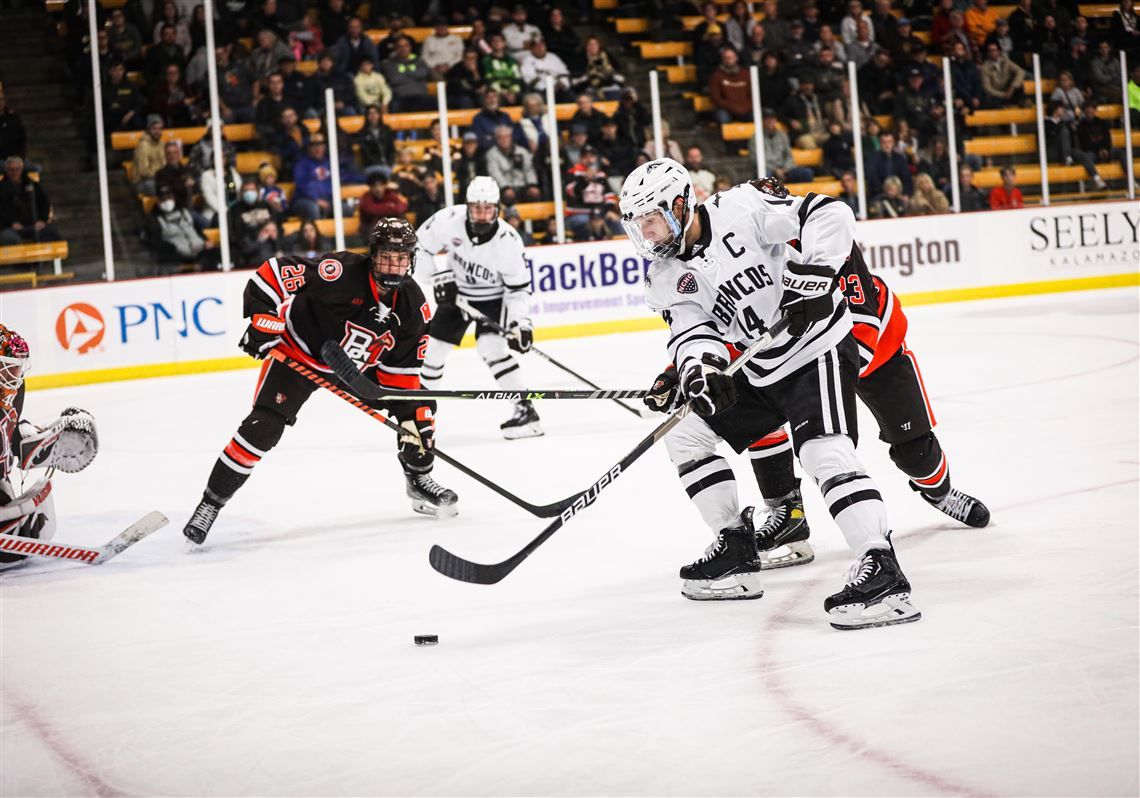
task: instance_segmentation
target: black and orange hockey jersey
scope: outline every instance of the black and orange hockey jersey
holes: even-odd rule
[[[316,370],[331,372],[319,357],[324,341],[335,340],[365,374],[384,387],[399,389],[419,389],[419,376],[426,347],[430,310],[420,286],[410,278],[400,288],[383,297],[373,275],[369,256],[344,251],[327,253],[317,260],[285,256],[268,259],[256,270],[245,288],[243,312],[247,318],[256,313],[274,313],[286,321],[282,349],[291,357]],[[400,319],[396,327],[386,317],[390,309]]]
[[[899,301],[881,278],[871,274],[857,245],[854,245],[850,256],[839,272],[840,289],[846,297],[852,316],[853,334],[857,341],[861,360],[860,377],[868,376],[897,352],[903,343],[907,330],[907,320]]]

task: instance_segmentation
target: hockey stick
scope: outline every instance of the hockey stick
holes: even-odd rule
[[[168,519],[161,513],[153,511],[139,519],[102,546],[96,548],[45,541],[16,535],[0,534],[0,550],[13,554],[77,561],[92,565],[105,563],[168,523]]]
[[[556,516],[572,503],[576,497],[570,497],[561,501],[545,505],[535,505],[511,493],[504,488],[452,458],[437,447],[432,450],[442,460],[519,507],[540,518],[550,518]],[[384,413],[369,406],[356,396],[331,382],[316,372],[290,358],[281,352],[275,349],[270,351],[269,356],[283,363],[311,381],[324,388],[395,431],[401,432],[400,425],[388,418]],[[322,354],[330,346],[342,351],[334,342],[327,342],[322,348]],[[359,377],[354,364],[349,360],[353,372]],[[392,398],[404,399],[407,395],[400,395]]]
[[[429,553],[429,563],[439,573],[459,581],[481,584],[494,584],[502,580],[560,528],[568,522],[579,512],[594,503],[602,490],[610,485],[639,458],[678,424],[690,411],[691,405],[687,403],[675,411],[631,451],[590,486],[572,498],[572,503],[536,537],[514,555],[500,563],[484,564],[472,562],[456,556],[438,545],[433,545]],[[773,340],[785,330],[788,324],[787,318],[783,317],[755,342],[745,349],[737,359],[725,369],[725,374],[733,374],[744,366],[751,357],[770,346]]]
[[[471,305],[461,297],[455,301],[461,311],[474,320],[481,322],[500,335],[507,337],[509,333],[506,329]],[[585,384],[599,391],[603,390],[597,385],[537,348],[533,346],[527,351],[536,354],[554,366],[569,374]],[[641,418],[649,417],[639,410],[620,401],[623,398],[638,399],[645,398],[647,391],[633,392],[627,391],[615,396],[602,396],[593,398],[611,399],[624,409]]]
[[[335,341],[327,341],[321,348],[322,359],[333,371],[339,380],[359,396],[374,401],[401,401],[413,399],[435,400],[450,399],[495,400],[524,400],[644,398],[648,392],[643,390],[569,390],[564,389],[516,391],[452,390],[390,390],[371,381],[364,376],[344,350]]]

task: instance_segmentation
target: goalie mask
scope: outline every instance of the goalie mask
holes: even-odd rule
[[[0,323],[0,404],[10,405],[22,385],[30,363],[30,352],[27,342],[19,335]]]
[[[466,232],[476,246],[488,242],[497,230],[499,213],[500,191],[496,182],[488,176],[478,176],[473,178],[467,189],[465,198],[467,214],[466,223]]]
[[[620,207],[623,229],[640,254],[653,259],[673,258],[684,251],[684,238],[695,216],[695,198],[689,174],[682,165],[669,158],[662,158],[645,163],[633,170],[625,180],[620,197]]]
[[[373,275],[378,285],[387,290],[397,290],[406,280],[410,279],[414,271],[417,241],[415,230],[407,221],[401,218],[380,218],[370,234],[370,252]]]

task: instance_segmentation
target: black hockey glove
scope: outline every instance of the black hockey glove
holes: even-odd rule
[[[533,343],[533,331],[530,321],[523,322],[512,322],[507,333],[507,341],[509,348],[519,353],[524,354],[531,350]]]
[[[285,329],[285,323],[283,319],[276,315],[264,313],[255,313],[251,318],[248,326],[239,344],[242,350],[255,359],[262,359],[266,357],[271,349],[281,342],[281,336]]]
[[[398,437],[399,452],[403,462],[417,468],[423,468],[430,465],[434,457],[434,416],[430,406],[421,405],[415,407],[413,417],[402,420]]]
[[[783,274],[782,283],[784,289],[780,306],[789,320],[788,333],[794,337],[801,337],[812,324],[828,319],[834,311],[834,304],[831,296],[837,277],[836,272],[829,267],[821,265],[801,264],[789,261]]]
[[[434,296],[437,306],[455,306],[458,295],[458,290],[453,273],[449,270],[435,275],[433,279]]]
[[[670,364],[655,380],[647,395],[643,400],[644,404],[652,411],[666,413],[671,411],[675,406],[679,392],[679,377],[676,367]]]
[[[724,359],[707,352],[700,362],[687,367],[682,377],[681,383],[685,398],[692,403],[694,411],[702,417],[707,418],[734,405],[736,401],[735,388],[731,377],[722,373],[728,364]]]

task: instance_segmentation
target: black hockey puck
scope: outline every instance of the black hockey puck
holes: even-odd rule
[[[414,642],[416,646],[433,646],[438,644],[439,640],[438,635],[414,635]]]

